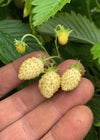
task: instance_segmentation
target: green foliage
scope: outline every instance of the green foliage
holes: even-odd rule
[[[84,139],[85,140],[98,140],[97,133],[95,129],[93,128],[95,127],[92,127],[88,134]]]
[[[28,48],[27,46],[26,52],[24,54],[20,54],[16,51],[14,41],[14,39],[21,39],[22,36],[27,33],[31,33],[30,29],[28,24],[24,23],[23,23],[19,20],[2,20],[0,23],[0,60],[5,64],[9,63],[28,53],[34,51],[42,50],[41,48],[34,39],[28,38],[27,37],[26,42],[29,46]]]
[[[30,15],[32,19],[31,18],[32,23],[29,24],[32,24],[34,26],[38,26],[44,22],[46,22],[49,18],[54,16],[57,12],[63,8],[66,3],[70,3],[71,0],[62,0],[64,1],[60,0],[59,1],[57,0],[49,0],[51,1],[44,0],[40,1],[42,0],[25,0],[24,15],[24,17],[28,17],[26,16]],[[35,8],[32,8],[33,7]]]
[[[25,5],[20,7],[18,6],[14,6],[14,2],[9,0],[0,0],[0,5],[5,6],[0,8],[0,67],[11,62],[24,55],[37,50],[42,50],[40,46],[33,38],[29,37],[25,38],[25,42],[30,46],[26,48],[26,53],[20,54],[16,51],[14,43],[14,39],[20,40],[24,34],[32,33],[34,31],[36,36],[43,41],[45,47],[51,55],[56,55],[55,42],[54,44],[55,30],[56,25],[61,24],[67,29],[73,30],[69,37],[69,41],[67,45],[63,46],[63,47],[58,43],[60,54],[63,60],[70,59],[76,59],[80,60],[86,69],[85,76],[92,81],[95,87],[95,95],[87,104],[91,109],[94,115],[94,120],[93,125],[90,131],[84,140],[96,140],[100,139],[100,0],[58,0],[25,0]],[[25,84],[18,88],[20,89],[27,85],[27,83]],[[55,59],[58,65],[61,61]],[[44,41],[48,40],[48,35],[50,39],[48,43]],[[23,14],[24,18],[21,16]],[[28,82],[33,82],[32,80]],[[20,2],[20,0],[17,1]]]
[[[70,38],[69,38],[71,41],[84,43],[88,43],[94,46],[92,47],[91,51],[92,55],[93,53],[93,58],[96,59],[98,58],[99,65],[100,63],[100,42],[99,44],[100,40],[100,29],[98,29],[94,23],[90,21],[86,17],[79,14],[75,14],[73,11],[71,14],[67,13],[62,13],[56,16],[55,17],[55,18],[48,20],[48,22],[39,26],[38,28],[38,32],[40,32],[42,34],[46,34],[54,37],[55,35],[55,30],[54,30],[57,24],[58,23],[62,25],[66,28],[68,28],[72,30],[72,33],[70,34]]]
[[[90,102],[88,102],[88,105],[91,109],[94,114],[94,125],[98,127],[100,127],[100,96],[96,96],[92,98]]]
[[[97,43],[92,47],[91,52],[93,54],[93,58],[96,59],[98,58],[99,65],[100,63],[100,43]]]
[[[62,13],[56,16],[54,17],[56,18],[51,19],[46,23],[41,25],[38,27],[38,31],[42,34],[48,34],[52,36],[56,35],[55,34],[55,30],[54,30],[56,26],[58,23],[65,27],[66,28],[68,28],[73,31],[72,32],[70,35],[70,39],[73,41],[84,43],[94,44],[100,42],[100,29],[97,28],[93,22],[89,21],[86,17],[79,14],[75,14],[73,11],[71,14],[67,13]]]
[[[17,20],[9,20],[5,19],[7,20],[1,20],[0,23],[0,31],[5,32],[3,33],[9,34],[12,38],[16,39],[14,38],[20,39],[23,35],[27,33],[31,33],[31,31],[29,25],[26,23],[21,22],[23,21]]]
[[[16,55],[18,59],[19,55],[14,48],[14,46],[12,38],[9,38],[11,37],[1,32],[0,33],[0,58],[2,61],[3,62],[6,64],[9,63],[15,59],[16,59]]]
[[[24,17],[27,17],[31,12],[32,5],[31,4],[32,0],[25,0],[24,15]]]
[[[2,7],[7,5],[12,1],[10,0],[0,0],[0,6]]]
[[[66,3],[70,3],[71,0],[58,0],[60,1],[56,0],[47,0],[49,1],[45,0],[33,0],[32,3],[33,6],[35,6],[32,11],[33,17],[33,24],[34,26],[38,26],[44,22],[46,22],[49,18],[54,16],[57,12],[57,11],[62,9],[62,8]]]
[[[3,4],[1,3],[5,0],[0,0],[0,4]]]

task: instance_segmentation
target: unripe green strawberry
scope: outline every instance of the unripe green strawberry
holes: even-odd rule
[[[62,90],[67,91],[68,91],[72,90],[78,86],[81,79],[81,73],[79,72],[83,71],[81,65],[80,67],[79,61],[78,63],[74,65],[72,64],[71,63],[71,68],[65,71],[62,76],[61,79],[61,86]]]
[[[31,57],[33,58],[29,58],[22,63],[19,69],[18,79],[19,78],[21,80],[28,80],[33,79],[39,76],[40,73],[44,72],[44,65],[43,61],[39,58]]]
[[[43,75],[39,81],[39,86],[38,84],[41,94],[46,98],[50,98],[55,94],[53,93],[57,92],[60,86],[60,75],[58,74],[54,71],[49,71]]]

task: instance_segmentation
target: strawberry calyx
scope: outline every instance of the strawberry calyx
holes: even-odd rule
[[[46,56],[44,56],[40,55],[39,58],[43,63],[45,65],[50,65],[50,62],[47,62],[48,58],[47,60]]]
[[[52,71],[57,72],[60,70],[55,68],[57,67],[53,65],[53,63],[51,63],[51,64],[48,68],[44,68],[44,73]]]
[[[24,41],[18,40],[15,39],[15,45],[18,45],[27,46],[27,45]]]
[[[69,35],[72,31],[73,30],[66,29],[62,26],[59,24],[56,26],[56,31],[55,29],[56,33],[57,37],[58,36],[63,33],[64,33],[69,36]],[[59,26],[59,28],[61,29],[57,30]]]
[[[60,60],[60,57],[58,56],[52,56],[48,57],[40,55],[39,54],[39,58],[43,63],[45,65],[49,65],[47,66],[52,65],[56,64],[54,63],[51,64],[50,62],[46,61],[50,59],[52,60],[54,58],[59,58]]]
[[[73,68],[79,71],[80,72],[85,72],[85,70],[81,67],[80,62],[79,60],[77,64],[70,64],[71,67],[69,68]]]

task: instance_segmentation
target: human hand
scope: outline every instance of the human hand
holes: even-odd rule
[[[91,127],[93,120],[93,116],[91,110],[83,104],[87,103],[92,97],[94,92],[94,88],[92,83],[87,79],[86,78],[82,78],[78,87],[72,91],[68,92],[67,93],[61,90],[50,99],[46,99],[40,94],[37,84],[38,86],[38,81],[35,82],[5,99],[0,102],[0,140],[55,140],[82,140],[88,132]],[[12,63],[5,66],[0,69],[0,96],[2,97],[9,92],[15,88],[23,83],[24,81],[19,80],[17,76],[18,74],[19,67],[22,62],[23,61],[29,57],[35,56],[36,58],[40,53],[45,56],[45,52],[33,52],[17,60],[16,60]],[[70,63],[76,63],[76,61],[74,60],[66,60],[58,66],[56,67],[60,69],[59,75],[60,74],[61,76],[63,72],[68,68]]]

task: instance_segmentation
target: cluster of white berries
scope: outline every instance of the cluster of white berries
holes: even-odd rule
[[[55,92],[57,92],[61,85],[62,90],[67,91],[68,91],[72,90],[78,86],[79,82],[81,79],[81,73],[80,73],[82,69],[79,63],[79,62],[75,65],[71,65],[70,69],[68,69],[63,73],[61,77],[60,76],[56,71],[56,69],[52,69],[52,67],[50,70],[50,67],[47,69],[48,71],[42,75],[39,81],[39,85],[38,86],[42,95],[47,98],[49,98],[53,96]],[[28,80],[33,79],[37,77],[42,73],[44,72],[44,64],[42,60],[43,59],[33,57],[31,58],[29,58],[22,63],[20,67],[18,76],[20,80]]]

